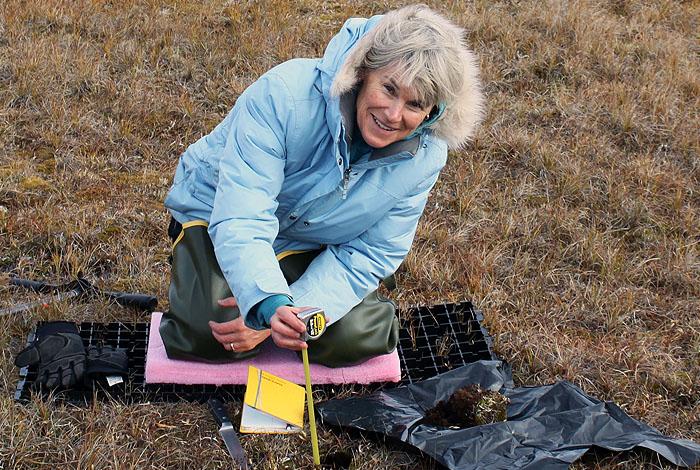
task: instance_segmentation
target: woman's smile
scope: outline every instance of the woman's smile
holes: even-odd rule
[[[370,113],[375,123],[380,129],[391,132],[394,131],[399,130],[383,124],[381,122],[375,115]]]
[[[366,143],[375,148],[381,148],[406,138],[420,125],[427,116],[426,109],[431,109],[418,100],[414,91],[408,87],[399,85],[394,78],[395,72],[394,68],[383,68],[366,73],[356,101],[357,125]]]

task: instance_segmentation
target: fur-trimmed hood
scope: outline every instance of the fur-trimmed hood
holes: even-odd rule
[[[378,15],[368,19],[354,18],[347,20],[339,32],[330,41],[318,67],[324,74],[324,94],[327,100],[333,100],[352,90],[359,82],[358,70],[370,46],[374,32],[374,28],[384,16]],[[443,115],[427,129],[448,144],[449,148],[456,149],[465,146],[473,135],[483,116],[483,97],[480,84],[477,60],[475,56],[470,50],[464,49],[462,54],[463,78],[463,86],[453,101],[446,104]]]

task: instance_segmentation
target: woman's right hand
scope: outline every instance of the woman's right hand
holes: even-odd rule
[[[270,321],[271,329],[271,335],[276,345],[280,347],[297,351],[308,348],[307,343],[299,339],[306,329],[304,323],[296,315],[310,307],[299,307],[279,306],[276,310]]]

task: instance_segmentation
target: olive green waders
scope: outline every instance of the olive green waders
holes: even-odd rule
[[[226,350],[213,336],[208,321],[224,322],[236,319],[240,314],[238,308],[220,307],[216,301],[233,296],[215,258],[212,242],[207,231],[207,223],[200,221],[194,221],[181,226],[175,222],[171,223],[171,236],[177,236],[173,246],[171,280],[169,291],[170,310],[163,315],[159,329],[168,355],[171,359],[190,359],[217,363],[234,361],[258,354],[260,345],[250,351],[234,352]],[[309,343],[309,361],[333,367],[338,367],[360,362],[371,357],[393,351],[398,343],[398,321],[395,315],[395,306],[391,301],[379,296],[375,290],[343,317],[331,325],[320,339]],[[305,252],[291,252],[278,255],[281,270],[289,284],[297,280],[321,250]]]

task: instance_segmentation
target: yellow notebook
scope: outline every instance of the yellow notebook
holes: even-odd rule
[[[305,388],[249,365],[247,383],[241,420],[240,433],[293,433],[301,431],[303,427],[305,398]]]

